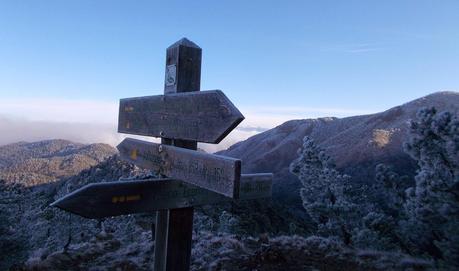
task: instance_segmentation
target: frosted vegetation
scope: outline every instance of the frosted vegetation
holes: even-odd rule
[[[370,186],[353,187],[349,180],[349,176],[338,173],[331,158],[308,137],[304,137],[303,148],[298,151],[299,157],[290,164],[290,171],[297,176],[302,183],[301,196],[304,208],[314,224],[315,229],[313,234],[339,243],[348,248],[384,251],[390,251],[424,259],[431,262],[434,267],[442,269],[459,269],[459,119],[449,112],[438,113],[435,108],[424,108],[418,112],[417,119],[411,122],[409,140],[405,144],[405,151],[416,161],[418,168],[414,182],[392,171],[389,165],[380,164],[376,167],[375,182]]]
[[[404,149],[418,165],[416,178],[398,175],[390,165],[381,164],[376,166],[374,180],[364,183],[357,183],[337,169],[328,154],[310,138],[306,137],[296,159],[290,164],[290,170],[301,182],[302,216],[293,215],[275,200],[267,199],[199,207],[195,209],[191,270],[459,270],[459,122],[454,114],[437,112],[434,108],[420,110],[410,126],[409,136]],[[48,206],[54,200],[89,183],[119,180],[141,179],[155,176],[152,172],[145,171],[123,162],[115,155],[70,177],[29,187],[22,182],[0,181],[0,270],[102,270],[151,270],[154,246],[154,214],[122,216],[99,221],[84,219]],[[77,146],[76,154],[92,158],[97,153],[110,153],[111,150],[88,152]],[[47,142],[45,150],[50,153],[57,145]],[[26,158],[47,161],[42,154]],[[2,160],[5,169],[10,161],[6,157]],[[57,157],[74,155],[73,150]],[[23,165],[36,164],[24,160]],[[14,148],[24,149],[21,144]]]

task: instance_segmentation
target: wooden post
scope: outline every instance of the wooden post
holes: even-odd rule
[[[193,218],[194,210],[192,206],[187,208],[174,209],[158,211],[157,214],[155,244],[155,258],[154,271],[189,271],[191,256]],[[201,63],[202,51],[200,47],[187,39],[184,38],[167,48],[165,85],[164,90],[164,95],[183,92],[200,91]],[[166,144],[189,149],[197,150],[197,141],[175,140],[162,138],[162,144]]]
[[[166,255],[167,239],[168,217],[168,210],[161,210],[156,212],[155,235],[154,261],[154,271],[161,271],[165,270]]]
[[[155,231],[154,271],[186,271],[190,270],[194,210],[192,206],[215,203],[239,198],[248,199],[270,196],[272,187],[272,174],[259,174],[241,175],[241,160],[197,152],[197,142],[218,143],[245,118],[220,90],[200,92],[201,55],[203,51],[196,44],[184,38],[167,49],[164,95],[120,99],[118,131],[124,133],[160,137],[163,145],[131,139],[124,140],[118,147],[122,159],[133,163],[143,168],[155,169],[160,171],[164,178],[152,180],[89,184],[56,201],[51,205],[87,218],[100,218],[135,213],[157,211]],[[81,204],[88,203],[88,198],[92,199],[89,204]]]

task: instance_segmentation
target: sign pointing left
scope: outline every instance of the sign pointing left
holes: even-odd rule
[[[122,181],[98,183],[92,183],[81,188],[52,203],[51,205],[86,218],[94,219],[136,213],[146,213],[164,209],[181,208],[218,203],[232,200],[230,198],[179,180],[169,179],[148,179],[150,180],[128,181]],[[272,174],[268,173],[261,174],[252,174],[242,175],[240,191],[240,199],[254,199],[267,197],[271,197],[272,183]]]
[[[121,159],[134,164],[142,168],[154,170],[167,177],[181,180],[232,198],[238,198],[241,170],[241,160],[228,157],[190,150],[173,146],[148,142],[130,138],[125,138],[117,147],[120,153]]]

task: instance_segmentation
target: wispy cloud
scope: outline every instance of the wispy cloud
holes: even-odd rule
[[[122,137],[115,132],[116,127],[114,125],[98,123],[81,123],[61,122],[39,121],[35,121],[22,118],[3,116],[5,115],[0,115],[0,145],[23,141],[31,142],[48,139],[65,139],[77,142],[86,143],[90,143],[101,142],[116,145]]]
[[[259,127],[243,126],[235,128],[240,131],[247,132],[253,132],[258,133],[263,132],[269,129],[270,128]]]
[[[353,54],[354,53],[364,53],[378,51],[383,50],[386,48],[380,44],[372,43],[356,43],[354,44],[338,44],[334,45],[322,46],[320,47],[320,51],[325,52],[332,52],[349,53]]]

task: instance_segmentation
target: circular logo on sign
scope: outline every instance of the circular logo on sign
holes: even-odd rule
[[[170,65],[166,66],[166,76],[165,83],[166,81],[166,86],[171,86],[175,85],[176,81],[176,65],[174,64],[175,65]]]

